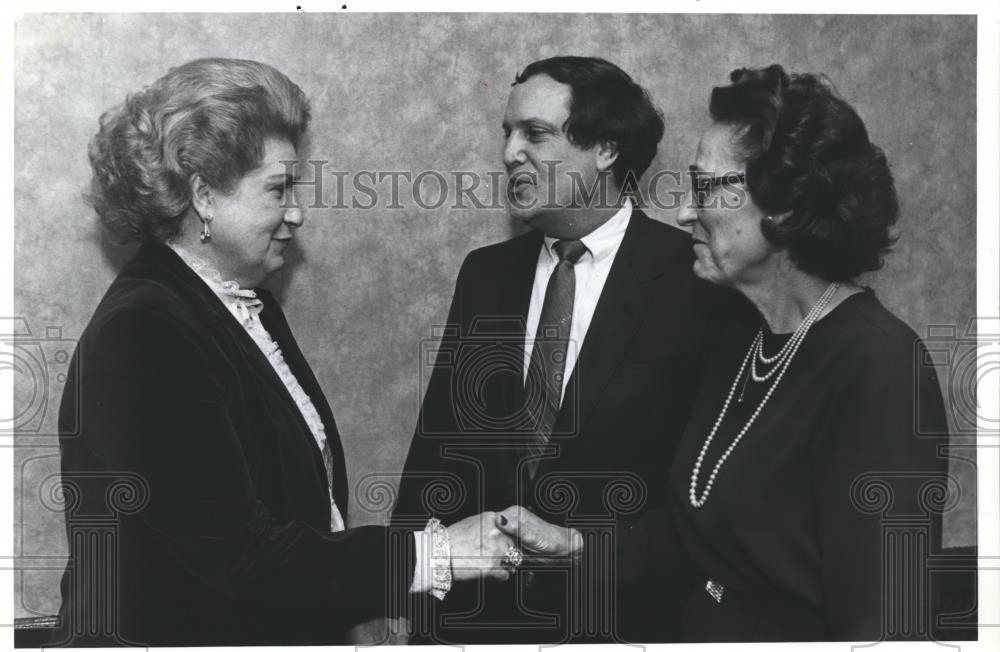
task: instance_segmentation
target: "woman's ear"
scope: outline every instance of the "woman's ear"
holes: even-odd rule
[[[792,212],[790,210],[783,213],[778,214],[774,215],[768,215],[764,218],[771,224],[779,225],[791,216]]]
[[[616,141],[603,141],[598,144],[596,152],[596,166],[599,172],[604,172],[609,171],[618,157],[618,150]]]
[[[189,182],[191,191],[191,203],[200,220],[204,222],[212,219],[211,211],[212,201],[212,189],[198,172],[190,176]]]

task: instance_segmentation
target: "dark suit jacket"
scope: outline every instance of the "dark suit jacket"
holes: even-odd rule
[[[61,448],[70,562],[62,580],[62,625],[54,644],[232,645],[343,642],[346,628],[357,621],[385,611],[387,602],[402,597],[412,580],[412,537],[390,535],[385,528],[365,527],[330,534],[329,484],[321,455],[297,406],[258,347],[205,284],[167,246],[144,245],[110,287],[79,341],[60,409]],[[264,305],[261,319],[323,420],[335,460],[334,493],[339,506],[347,508],[348,492],[343,453],[333,415],[276,302],[267,291],[257,292]]]
[[[421,601],[413,609],[434,609],[433,632],[423,632],[442,642],[550,642],[570,640],[673,640],[672,589],[687,579],[651,575],[643,559],[656,552],[646,532],[669,530],[658,519],[648,531],[641,515],[668,503],[667,473],[699,385],[699,369],[706,340],[727,309],[729,295],[696,279],[692,271],[693,255],[689,236],[635,210],[602,292],[565,395],[547,457],[532,481],[523,464],[532,438],[521,417],[525,324],[542,233],[533,233],[471,252],[461,267],[452,304],[400,485],[395,521],[415,526],[432,514],[448,523],[485,510],[501,510],[515,503],[527,506],[547,521],[578,527],[587,536],[585,561],[575,568],[523,569],[508,584],[457,585],[440,606]]]

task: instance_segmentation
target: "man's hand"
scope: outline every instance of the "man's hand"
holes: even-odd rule
[[[514,545],[514,541],[495,526],[498,516],[495,512],[486,512],[463,519],[447,528],[451,551],[452,577],[454,581],[470,580],[484,576],[501,581],[506,581],[511,573],[500,563],[505,559],[509,545]]]
[[[519,505],[513,505],[497,515],[496,526],[501,532],[513,538],[533,562],[550,562],[564,561],[578,557],[582,554],[584,543],[583,537],[579,531],[550,524]]]

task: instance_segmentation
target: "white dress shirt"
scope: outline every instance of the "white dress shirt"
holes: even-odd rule
[[[575,265],[575,291],[569,342],[563,376],[560,401],[564,395],[567,384],[572,373],[605,283],[629,223],[633,209],[630,199],[626,198],[624,206],[605,223],[581,239],[587,250]],[[527,318],[524,354],[523,379],[526,383],[534,341],[549,279],[560,259],[552,247],[559,240],[546,236],[538,257]]]

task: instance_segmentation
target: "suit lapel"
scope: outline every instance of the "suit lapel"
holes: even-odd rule
[[[518,322],[512,329],[512,338],[520,344],[521,359],[523,359],[527,320],[538,257],[542,246],[543,236],[540,232],[533,232],[518,241],[518,248],[509,259],[509,267],[499,276],[498,305],[497,314],[514,317]],[[523,392],[523,376],[524,370],[522,366],[520,375],[506,385],[504,398],[506,414],[517,414],[522,408],[524,399]]]
[[[543,236],[540,232],[534,232],[517,242],[517,248],[508,259],[509,263],[508,269],[498,273],[500,284],[500,290],[501,314],[516,315],[526,322],[528,310],[530,306],[531,293],[539,254],[542,246]]]
[[[635,209],[604,286],[575,366],[567,385],[564,399],[551,441],[560,445],[560,456],[546,461],[542,466],[542,470],[556,465],[567,449],[580,435],[648,311],[651,299],[647,294],[647,281],[658,276],[662,267],[655,264],[656,252],[649,252],[644,235],[650,219],[640,211]]]

